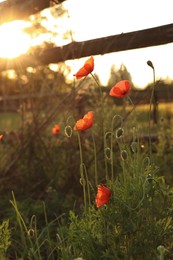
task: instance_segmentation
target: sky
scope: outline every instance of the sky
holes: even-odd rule
[[[172,6],[172,0],[147,0],[143,1],[135,0],[120,0],[122,1],[110,0],[105,1],[97,0],[68,0],[63,4],[67,8],[70,19],[70,26],[73,33],[73,39],[76,41],[80,41],[128,32],[140,30],[159,26],[167,24],[173,23]],[[104,84],[106,84],[110,71],[111,63],[118,67],[123,63],[131,74],[133,82],[139,87],[143,87],[148,83],[153,81],[153,73],[150,67],[147,66],[146,62],[150,60],[152,61],[156,72],[156,78],[160,79],[162,78],[173,77],[173,43],[165,45],[132,50],[113,53],[100,56],[95,56],[95,71],[99,76]],[[80,63],[81,65],[84,59],[81,59]]]
[[[101,0],[66,0],[63,5],[67,11],[65,17],[62,19],[53,19],[49,17],[46,25],[49,29],[54,26],[54,28],[59,34],[56,40],[57,45],[62,46],[60,45],[68,43],[73,39],[70,39],[63,41],[61,36],[65,31],[70,30],[74,41],[83,41],[123,33],[145,29],[172,23],[173,21],[172,8],[172,0],[140,0],[120,0],[122,1],[110,0],[105,1]],[[152,69],[147,66],[147,61],[151,60],[155,68],[157,79],[173,78],[173,43],[164,45],[155,47],[150,47],[101,55],[94,56],[95,62],[95,67],[94,72],[98,74],[103,84],[106,85],[110,73],[110,69],[113,64],[118,68],[123,64],[126,66],[132,77],[133,83],[137,86],[142,88],[143,87],[153,80],[153,76]],[[30,46],[36,44],[25,34],[20,34],[20,32],[24,27],[29,25],[25,22],[14,21],[10,26],[6,25],[0,27],[0,34],[1,38],[0,45],[0,56],[15,57],[16,54],[25,53]],[[72,70],[71,77],[83,64],[86,58],[72,61],[67,61],[67,64],[71,66]],[[42,13],[48,15],[49,10],[44,10]]]

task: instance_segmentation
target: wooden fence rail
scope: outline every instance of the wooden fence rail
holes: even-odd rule
[[[0,71],[11,69],[16,69],[20,66],[20,67],[25,68],[30,66],[32,67],[40,65],[47,65],[51,63],[55,63],[62,62],[68,60],[95,55],[103,54],[128,50],[147,47],[151,46],[155,46],[169,43],[173,43],[173,24],[169,24],[161,26],[142,30],[126,33],[90,40],[81,42],[72,42],[69,44],[59,47],[55,47],[44,49],[40,54],[40,52],[33,55],[27,54],[19,57],[12,60],[8,59],[0,59]]]

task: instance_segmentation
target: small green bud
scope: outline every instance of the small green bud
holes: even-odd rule
[[[147,62],[147,65],[151,67],[153,70],[154,68],[154,67],[151,61],[149,59]]]
[[[168,251],[164,246],[160,245],[157,247],[157,249],[160,255],[160,259],[164,259],[165,252],[166,254]]]
[[[128,154],[126,150],[122,150],[121,153],[121,159],[124,161],[128,159]]]
[[[106,159],[111,160],[112,154],[111,149],[108,147],[106,147],[105,150],[105,155]]]
[[[69,138],[72,136],[73,131],[71,126],[69,125],[66,126],[64,131],[66,136]]]
[[[118,128],[116,132],[116,137],[117,139],[123,137],[124,133],[124,129],[122,128]]]
[[[28,236],[32,238],[36,235],[35,234],[34,229],[29,229],[28,232]]]
[[[136,142],[132,142],[131,145],[131,149],[133,153],[137,153],[138,149],[138,143]]]

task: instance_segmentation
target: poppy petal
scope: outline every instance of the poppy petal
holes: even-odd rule
[[[97,208],[98,208],[109,202],[111,194],[111,192],[107,187],[102,185],[98,185],[98,189],[95,201],[96,203]]]
[[[94,58],[92,56],[85,62],[84,66],[81,67],[76,74],[74,74],[72,75],[76,77],[76,79],[81,79],[81,78],[86,76],[93,71],[94,67]]]
[[[130,82],[127,80],[123,80],[119,82],[113,87],[112,87],[109,93],[110,96],[113,96],[118,98],[122,98],[126,96],[130,91]]]
[[[87,76],[89,74],[87,70],[83,67],[77,72],[77,73],[72,76],[76,76],[76,79],[81,79],[83,77]]]
[[[52,135],[56,135],[60,133],[60,126],[56,124],[57,125],[53,125],[55,126],[52,128]]]
[[[92,127],[94,119],[93,112],[91,111],[89,112],[85,115],[84,116],[83,118],[77,121],[74,127],[74,130],[85,130],[90,128],[91,127]]]

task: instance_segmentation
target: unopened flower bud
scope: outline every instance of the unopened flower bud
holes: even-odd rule
[[[108,147],[106,147],[105,150],[105,155],[106,159],[111,160],[111,149]]]
[[[147,65],[151,67],[153,70],[154,68],[154,67],[151,61],[149,59],[147,62]]]
[[[66,136],[69,138],[72,136],[73,131],[71,126],[69,125],[66,126],[64,131]]]
[[[117,139],[123,137],[124,133],[124,129],[122,128],[118,128],[116,132],[116,137]]]
[[[124,161],[128,159],[128,154],[126,150],[122,150],[121,153],[121,159],[124,160]]]
[[[164,259],[165,252],[166,254],[168,251],[164,246],[160,245],[157,247],[157,249],[160,255],[160,259]]]
[[[35,234],[34,229],[29,229],[28,232],[28,236],[32,238],[33,238]]]
[[[85,186],[86,184],[85,179],[84,178],[80,178],[79,181],[82,186]]]
[[[131,149],[133,153],[137,153],[138,149],[138,143],[136,142],[132,142],[131,145]]]

